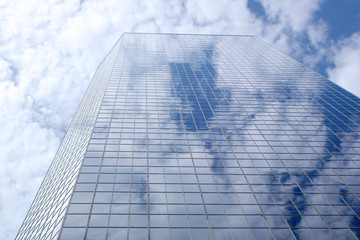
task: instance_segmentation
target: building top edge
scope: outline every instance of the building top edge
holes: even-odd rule
[[[147,32],[149,33],[143,32],[125,32],[122,34],[144,34],[155,35],[153,34],[160,35],[194,35],[211,36],[233,36],[250,37],[255,37],[255,35],[250,35],[246,34],[242,35],[234,34],[218,34],[200,33],[155,33]]]

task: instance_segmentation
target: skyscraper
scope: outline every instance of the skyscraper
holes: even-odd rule
[[[125,33],[99,66],[22,226],[16,239],[97,239],[311,239],[360,239],[360,176],[360,130],[360,99],[298,62],[253,36],[157,34],[135,34]]]

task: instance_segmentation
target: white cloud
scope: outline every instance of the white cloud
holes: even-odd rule
[[[360,97],[360,36],[360,32],[357,32],[350,37],[341,41],[335,48],[334,53],[335,53],[333,63],[334,61],[334,68],[330,68],[326,71],[328,71],[329,79],[335,82],[344,88]]]
[[[5,60],[1,58],[0,59],[0,81],[2,82],[7,81],[11,81],[13,73],[13,70],[11,68],[9,63]]]
[[[315,20],[315,14],[319,9],[323,0],[309,0],[299,1],[277,0],[256,0],[262,3],[265,10],[267,18],[271,23],[265,24],[265,30],[268,41],[275,43],[278,48],[286,52],[299,59],[302,59],[308,65],[312,66],[325,57],[326,53],[321,49],[327,47],[327,23],[320,19]],[[305,40],[310,43],[305,46],[301,43]],[[310,47],[314,50],[309,50]]]
[[[281,22],[287,25],[291,30],[296,32],[300,32],[307,28],[307,26],[311,21],[313,17],[314,12],[320,7],[321,0],[307,0],[299,1],[277,0],[260,0],[265,9],[268,16],[271,20],[277,22]]]
[[[128,31],[151,32],[216,33],[247,34],[254,34],[270,42],[275,43],[278,48],[298,56],[302,53],[299,36],[305,36],[310,40],[310,45],[319,47],[321,55],[326,54],[326,48],[322,46],[326,32],[326,23],[312,21],[314,12],[319,8],[320,1],[309,0],[305,1],[278,1],[262,1],[268,15],[274,22],[268,23],[255,17],[246,6],[246,1],[240,0],[212,1],[195,0],[189,1],[177,1],[155,0],[150,1],[86,0],[67,0],[63,1],[51,0],[14,1],[9,0],[0,2],[0,130],[1,134],[0,139],[0,211],[1,219],[0,238],[9,239],[14,237],[24,217],[65,131],[98,64],[122,33]],[[335,57],[336,69],[332,70],[332,76],[344,75],[345,66],[354,66],[358,55],[344,53],[344,59]]]

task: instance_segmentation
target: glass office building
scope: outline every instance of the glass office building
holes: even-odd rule
[[[285,55],[254,36],[192,35],[170,34],[135,34],[125,33],[119,40],[98,68],[92,81],[18,234],[17,239],[103,240],[126,239],[262,239],[360,239],[360,155],[360,99],[293,59]]]

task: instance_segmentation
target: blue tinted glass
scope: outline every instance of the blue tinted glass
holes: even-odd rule
[[[83,136],[86,146],[76,152],[84,151],[83,161],[71,168],[73,186],[68,182],[67,199],[72,195],[60,239],[68,239],[72,233],[75,239],[301,239],[360,239],[360,199],[360,159],[359,154],[360,100],[320,75],[253,36],[184,35],[176,34],[124,34],[97,71],[95,78],[104,80],[90,91],[85,106],[96,106],[86,115],[80,111],[78,126],[90,126],[88,132]],[[44,182],[59,184],[68,174],[59,177]],[[65,202],[64,197],[52,202]],[[81,131],[70,130],[81,135]],[[24,231],[23,239],[27,239]]]

